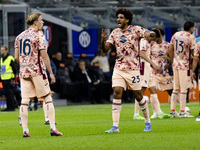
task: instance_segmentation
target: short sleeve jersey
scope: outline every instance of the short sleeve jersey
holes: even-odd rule
[[[146,56],[149,57],[150,57],[150,48],[149,50],[150,46],[149,48],[150,45],[148,41],[146,39],[142,38],[140,41],[140,51],[145,51]]]
[[[191,50],[194,49],[195,43],[194,45],[195,39],[195,37],[188,32],[184,31],[178,31],[180,32],[176,32],[172,37],[170,44],[173,44],[174,48],[174,52],[173,67],[175,69],[185,70],[189,70],[190,64],[190,58]]]
[[[116,59],[115,68],[121,70],[139,70],[140,68],[139,62],[140,58],[139,51],[139,44],[140,36],[143,35],[146,30],[139,26],[134,26],[130,25],[127,29],[123,30],[119,28],[114,29],[110,35],[107,41],[108,42],[114,45],[115,45],[117,54]]]
[[[161,41],[163,42],[159,44],[155,42],[151,42],[151,46],[150,49],[151,53],[150,57],[151,55],[151,60],[158,66],[161,68],[162,68],[163,62],[167,63],[167,59],[169,54],[169,45],[171,45],[167,42],[165,41]],[[153,67],[152,72],[153,74],[159,76],[163,76],[162,72],[157,72]],[[168,75],[168,70],[166,71],[167,73]]]
[[[19,49],[19,60],[20,70],[19,77],[24,78],[29,78],[41,75],[43,75],[43,77],[46,77],[46,68],[43,61],[41,56],[40,55],[40,50],[45,50],[47,49],[46,45],[46,41],[42,33],[39,32],[35,29],[29,28],[17,36],[15,40],[15,48],[18,49]]]

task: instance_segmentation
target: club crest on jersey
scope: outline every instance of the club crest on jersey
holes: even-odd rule
[[[163,51],[159,50],[161,51],[158,51],[158,56],[163,56]]]
[[[123,43],[125,43],[127,41],[127,37],[123,35],[120,37],[120,42]]]
[[[43,39],[43,44],[46,45],[46,41],[47,40]]]
[[[145,43],[142,43],[142,47],[145,47]]]

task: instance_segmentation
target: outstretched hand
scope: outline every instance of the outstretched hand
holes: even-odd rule
[[[104,29],[102,29],[101,34],[101,40],[102,42],[106,40],[107,36],[108,38],[107,31]]]

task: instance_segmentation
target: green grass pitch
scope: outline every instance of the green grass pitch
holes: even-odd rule
[[[58,150],[113,150],[179,150],[200,150],[200,122],[196,122],[196,117],[200,109],[199,104],[197,103],[191,103],[187,104],[191,111],[191,115],[196,116],[193,118],[182,118],[158,119],[151,120],[152,126],[152,131],[148,132],[143,132],[144,126],[144,121],[135,121],[132,119],[134,110],[134,103],[130,103],[126,104],[122,104],[122,108],[119,127],[120,133],[108,134],[104,132],[112,126],[111,104],[93,105],[79,105],[59,106],[55,107],[56,115],[57,129],[64,134],[62,137],[50,137],[50,129],[49,125],[44,125],[44,116],[43,109],[39,107],[39,111],[33,111],[29,112],[29,128],[31,136],[30,138],[22,138],[22,129],[17,119],[19,114],[18,110],[14,112],[4,113],[0,111],[0,149],[3,150]],[[170,106],[167,104],[161,104],[161,109],[166,113],[170,113]],[[149,104],[150,115],[152,115],[152,109]],[[177,105],[177,110],[179,110],[179,105]]]

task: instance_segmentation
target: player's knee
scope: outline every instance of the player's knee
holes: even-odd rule
[[[26,104],[24,105],[29,105],[30,99],[28,98],[22,98],[21,105]]]
[[[113,92],[113,98],[116,99],[121,99],[122,95],[122,91],[120,90],[116,90],[116,88]]]
[[[154,86],[150,88],[149,87],[150,94],[156,94],[157,92],[157,90],[155,86]]]
[[[44,102],[47,103],[51,103],[52,102],[52,98],[51,94],[47,94],[49,95],[42,97],[44,98]]]
[[[173,89],[173,93],[178,93],[179,91],[179,89]]]
[[[143,99],[143,95],[142,94],[138,94],[136,95],[135,96],[136,100],[139,102]]]
[[[187,93],[187,89],[181,89],[181,91],[179,92],[183,93]]]

